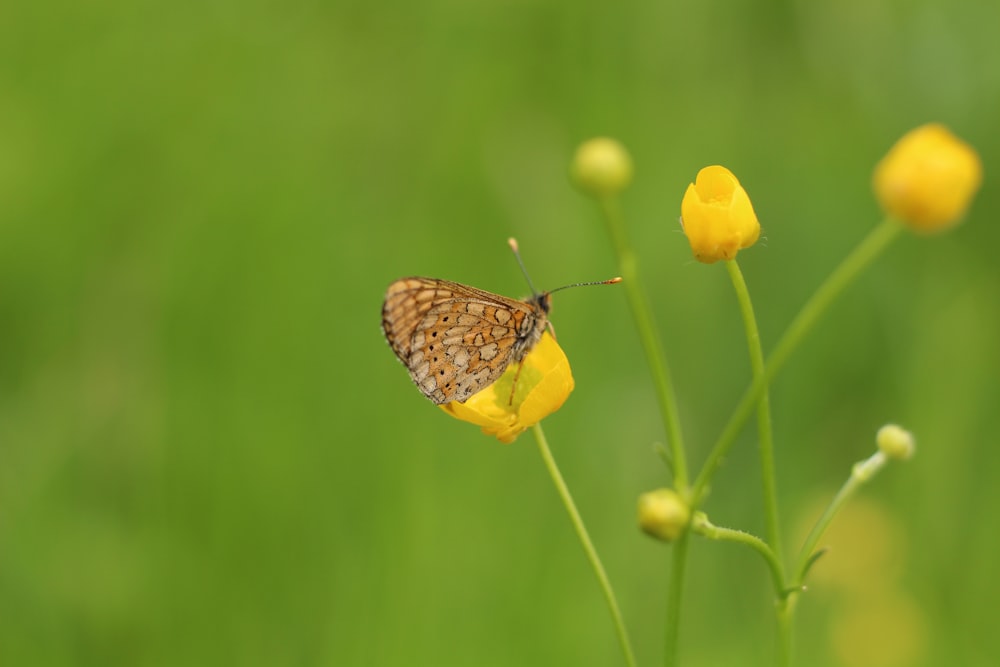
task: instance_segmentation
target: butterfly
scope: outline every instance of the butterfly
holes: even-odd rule
[[[496,381],[512,363],[520,363],[540,339],[545,329],[551,327],[548,317],[553,292],[570,287],[587,284],[608,284],[619,282],[620,278],[594,283],[580,283],[537,294],[526,300],[517,300],[452,281],[422,277],[408,277],[394,281],[388,288],[382,308],[382,327],[389,345],[407,369],[412,380],[426,397],[438,405],[454,401],[463,402]],[[514,239],[508,241],[524,271]]]
[[[424,395],[437,404],[466,400],[497,380],[511,363],[519,363],[538,341],[547,326],[550,303],[549,293],[539,294],[523,302],[452,281],[419,277],[398,279],[389,286],[383,307],[382,324],[388,344],[407,368],[411,378]]]

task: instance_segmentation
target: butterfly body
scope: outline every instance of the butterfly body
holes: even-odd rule
[[[386,339],[422,393],[436,404],[465,400],[495,382],[512,363],[520,362],[539,340],[548,323],[550,300],[549,293],[539,294],[526,301],[512,299],[452,281],[410,276],[395,281],[388,288],[383,306],[382,323]]]

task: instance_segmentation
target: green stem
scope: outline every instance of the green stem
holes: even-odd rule
[[[602,589],[614,623],[626,664],[630,667],[635,667],[635,660],[625,625],[611,585],[598,555],[570,493],[551,452],[545,435],[540,424],[536,424],[532,428],[543,460],[568,514],[587,557]]]
[[[798,346],[839,294],[851,284],[865,268],[871,264],[898,235],[902,227],[896,220],[886,219],[869,234],[842,262],[812,296],[792,322],[768,359],[763,375],[755,379],[751,385],[744,393],[694,483],[692,491],[692,508],[697,507],[702,500],[713,475],[726,456],[762,393]]]
[[[778,624],[778,632],[779,636],[778,649],[778,665],[788,666],[792,664],[793,644],[793,629],[794,607],[795,596],[787,595],[778,599],[776,612]]]
[[[768,390],[765,383],[765,389],[761,391],[757,406],[758,433],[761,463],[761,472],[767,535],[768,542],[778,555],[777,559],[779,567],[777,584],[780,590],[784,581],[784,571],[781,555],[781,545],[774,456],[773,432]],[[726,263],[739,303],[747,337],[752,374],[755,382],[761,382],[765,372],[764,360],[759,333],[750,296],[742,273],[736,261],[732,260]]]
[[[598,201],[612,239],[629,304],[654,382],[669,448],[671,469],[675,490],[687,499],[689,494],[687,465],[675,394],[666,361],[645,292],[639,279],[636,256],[628,241],[624,220],[616,199],[612,197],[601,197]],[[665,664],[670,667],[677,664],[680,615],[688,545],[687,531],[674,545],[669,588],[667,595],[667,616],[665,634]]]
[[[675,489],[686,498],[688,490],[688,474],[676,399],[669,371],[647,299],[638,275],[637,260],[628,242],[624,221],[616,199],[608,197],[597,200],[606,220],[616,253],[623,284],[647,360],[652,374],[671,455],[671,464]]]
[[[760,391],[757,406],[757,417],[763,498],[767,538],[773,558],[772,577],[777,597],[779,665],[790,665],[791,643],[790,624],[783,622],[782,615],[784,607],[782,603],[785,578],[780,529],[774,456],[773,429],[767,384],[764,380],[765,366],[760,337],[751,300],[743,274],[735,260],[729,260],[726,265],[739,303],[748,345],[752,375],[755,383],[760,382],[765,387]],[[752,536],[755,541],[760,539]]]
[[[679,664],[678,657],[680,617],[684,578],[688,551],[689,531],[685,531],[683,535],[675,542],[671,564],[670,581],[667,596],[665,640],[665,657],[664,664],[668,667],[675,667]]]
[[[695,516],[691,526],[693,531],[710,539],[731,541],[749,546],[758,552],[765,560],[771,572],[773,584],[776,595],[780,600],[783,593],[782,563],[770,546],[758,537],[744,531],[716,526],[710,522],[704,514],[700,512]]]
[[[858,462],[853,466],[851,474],[814,526],[806,539],[800,552],[791,591],[800,590],[809,567],[815,560],[813,556],[817,545],[823,534],[837,513],[857,488],[872,478],[887,462],[887,457],[879,450],[866,460]]]

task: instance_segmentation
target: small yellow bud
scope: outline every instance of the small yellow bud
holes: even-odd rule
[[[664,488],[643,494],[639,497],[638,506],[638,518],[641,529],[651,536],[666,542],[671,542],[681,536],[686,528],[690,517],[690,508],[674,490]]]
[[[930,232],[945,230],[957,224],[964,215],[982,181],[982,166],[976,151],[940,124],[927,124],[911,131],[902,137],[876,166],[873,179],[873,187],[882,209],[917,232]]]
[[[630,184],[633,172],[631,157],[622,144],[615,139],[600,137],[586,141],[577,148],[571,167],[571,175],[575,185],[585,193],[595,197],[616,195]]]
[[[915,443],[912,434],[895,424],[888,424],[879,429],[876,437],[876,441],[879,449],[887,458],[901,461],[911,458],[915,449]]]
[[[691,246],[695,259],[704,263],[713,263],[721,259],[729,260],[734,258],[739,250],[753,245],[759,237],[760,226],[748,195],[734,175],[728,169],[717,165],[703,168],[698,174],[694,183],[689,185],[681,203],[681,224]]]

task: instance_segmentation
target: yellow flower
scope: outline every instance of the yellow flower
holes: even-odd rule
[[[451,416],[480,426],[484,434],[496,436],[498,440],[506,444],[513,442],[519,434],[560,408],[574,388],[574,382],[567,357],[550,333],[546,331],[540,340],[524,359],[523,364],[513,363],[498,380],[463,403],[455,401],[438,406]],[[512,386],[514,390],[513,402],[511,396]],[[513,386],[515,375],[518,382]],[[518,377],[518,366],[522,366]]]
[[[753,245],[759,237],[760,226],[748,195],[734,175],[728,169],[717,165],[703,168],[698,174],[695,183],[689,184],[681,205],[681,224],[691,246],[695,259],[705,263],[713,263],[721,259],[729,260],[734,258],[739,250]]]
[[[944,230],[954,226],[963,216],[982,181],[982,166],[976,151],[953,134],[941,124],[927,124],[909,132],[897,142],[875,168],[873,185],[876,196],[885,212],[917,231],[928,232]]]
[[[632,180],[632,164],[630,155],[621,143],[611,138],[598,137],[587,141],[578,147],[571,166],[571,176],[574,182],[582,191],[595,197],[611,196],[620,193]]]

